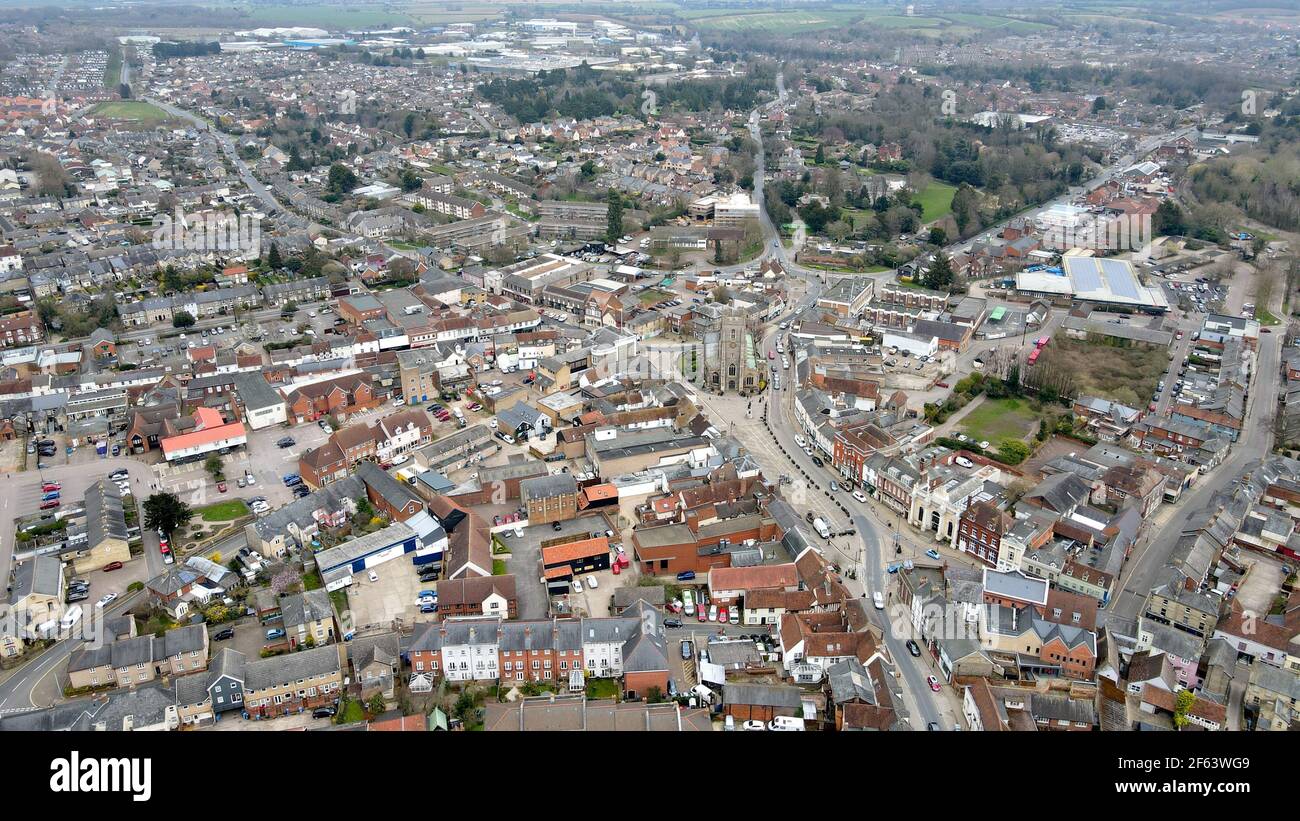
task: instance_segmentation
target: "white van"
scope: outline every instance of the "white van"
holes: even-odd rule
[[[878,590],[872,593],[875,610],[882,610],[885,608],[884,599],[882,595]]]
[[[71,630],[82,619],[83,613],[82,608],[78,605],[74,605],[66,610],[60,621],[60,630],[64,632]]]
[[[768,724],[768,729],[774,731],[805,731],[804,722],[802,718],[798,718],[786,716],[775,716]]]

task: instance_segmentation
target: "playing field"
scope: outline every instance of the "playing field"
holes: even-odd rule
[[[101,103],[92,109],[91,116],[141,122],[159,122],[169,119],[169,114],[149,103],[134,101],[117,101]]]
[[[917,197],[923,208],[922,221],[929,222],[939,219],[951,212],[952,199],[957,187],[948,184],[932,180]]]
[[[1036,430],[1037,416],[1023,400],[1013,398],[987,399],[963,418],[957,427],[977,442],[987,440],[995,450],[997,444],[1006,439],[1023,440]]]

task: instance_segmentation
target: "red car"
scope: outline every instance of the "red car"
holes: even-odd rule
[[[42,486],[43,492],[50,492],[58,490],[61,490],[61,484],[56,482],[45,482]]]
[[[947,383],[941,381],[936,383],[936,386],[940,388],[948,388],[951,386]]]
[[[697,616],[699,622],[708,622],[707,606],[700,604],[697,607]]]
[[[223,493],[227,492],[228,488],[226,483],[223,481],[217,483],[217,488],[219,492]]]
[[[727,623],[729,616],[727,607],[723,606],[719,607],[718,614],[718,623]]]
[[[166,555],[171,552],[169,546],[166,544],[160,544],[160,554]]]
[[[123,563],[120,561],[114,561],[105,565],[102,569],[105,572],[121,569],[123,567]]]
[[[54,499],[42,503],[39,507],[39,509],[44,510],[56,508],[60,506],[60,500]]]
[[[927,682],[933,692],[940,692],[941,688],[939,681],[935,676],[932,675],[927,677]]]

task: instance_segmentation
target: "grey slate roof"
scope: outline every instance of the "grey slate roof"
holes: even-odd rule
[[[297,681],[340,671],[340,657],[336,644],[322,647],[249,661],[245,665],[245,688],[250,691],[257,691]]]

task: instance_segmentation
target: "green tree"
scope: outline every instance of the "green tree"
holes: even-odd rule
[[[204,463],[204,469],[212,476],[214,480],[219,480],[223,472],[223,462],[220,456],[214,453],[207,458]]]
[[[588,159],[581,164],[580,169],[583,179],[589,181],[595,178],[597,171],[594,161]]]
[[[167,492],[152,493],[144,502],[145,520],[145,526],[151,529],[160,530],[170,538],[173,533],[188,522],[193,516],[193,510],[173,493]]]
[[[283,261],[276,243],[272,242],[267,257],[267,265],[273,270],[277,270],[283,266]]]
[[[172,323],[174,328],[187,328],[193,326],[196,320],[192,315],[185,311],[178,311],[174,313]]]
[[[1099,96],[1094,99],[1092,106],[1092,113],[1097,114],[1108,108],[1108,104],[1106,98],[1103,96]]]
[[[615,190],[611,189],[608,196],[606,242],[614,245],[623,234],[624,229],[623,220],[623,204],[621,195]]]
[[[1175,701],[1175,711],[1174,720],[1175,726],[1181,729],[1189,723],[1188,715],[1195,704],[1196,698],[1194,692],[1189,689],[1184,689],[1177,694]]]
[[[382,693],[375,693],[368,702],[368,711],[372,716],[382,714],[386,705]]]
[[[659,703],[664,701],[664,694],[661,688],[657,685],[652,685],[647,688],[645,695],[647,703]]]
[[[946,291],[950,289],[955,278],[950,260],[944,252],[938,251],[929,265],[923,277],[923,284],[927,287],[935,290]]]
[[[935,245],[942,246],[947,243],[947,237],[946,232],[941,226],[931,226],[929,234],[929,242]]]
[[[341,163],[334,163],[330,168],[328,175],[328,187],[330,191],[339,194],[345,193],[356,187],[358,181],[356,175],[346,166]]]
[[[1025,460],[1030,454],[1030,448],[1023,442],[1018,440],[1008,439],[1001,442],[998,446],[998,459],[1008,465],[1014,465],[1019,464]]]

